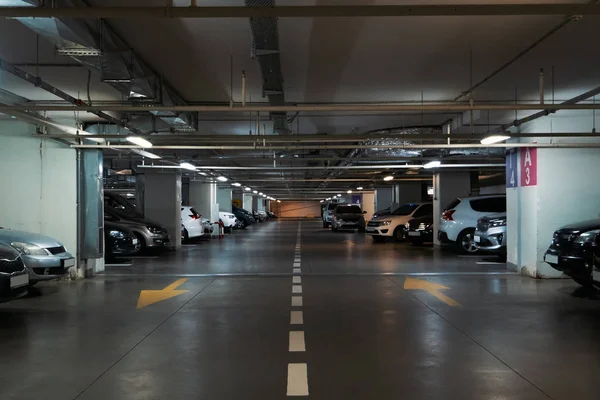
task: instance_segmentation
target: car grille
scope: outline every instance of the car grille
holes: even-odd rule
[[[426,228],[426,224],[424,223],[420,223],[418,227],[418,230],[425,230]]]
[[[477,230],[481,232],[486,232],[489,228],[489,221],[487,220],[479,220],[477,224]]]
[[[381,226],[381,223],[377,221],[371,221],[366,224],[370,227],[377,227]]]
[[[1,259],[0,260],[0,272],[3,273],[10,273],[19,272],[23,271],[25,267],[23,262],[21,258],[19,257],[13,260]]]
[[[63,247],[65,246],[60,246],[56,247],[46,248],[50,253],[54,255],[59,254],[66,252],[66,249]]]

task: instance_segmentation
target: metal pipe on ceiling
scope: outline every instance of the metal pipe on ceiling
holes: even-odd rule
[[[383,149],[468,149],[477,148],[481,149],[494,148],[523,148],[527,147],[548,148],[600,148],[600,143],[504,143],[491,145],[475,144],[430,144],[424,145],[420,144],[402,145],[317,145],[295,146],[268,146],[264,147],[252,146],[188,146],[184,145],[164,146],[159,145],[151,147],[155,149],[204,150],[253,150],[257,151],[272,150],[306,150],[310,149],[333,150],[366,149],[380,148]],[[131,145],[71,145],[72,148],[120,149],[139,149],[142,147]]]
[[[265,112],[317,112],[321,111],[336,112],[370,112],[385,111],[389,112],[420,111],[464,112],[473,110],[494,111],[532,111],[545,110],[549,111],[566,110],[595,110],[600,109],[600,104],[589,103],[585,104],[548,104],[526,103],[507,104],[489,103],[442,103],[438,104],[366,104],[359,105],[345,104],[315,105],[254,106],[250,105],[245,107],[239,106],[230,107],[226,106],[178,105],[167,106],[150,104],[144,106],[136,105],[108,106],[92,106],[84,104],[80,106],[34,105],[26,105],[4,106],[0,107],[0,112],[9,111],[82,111],[95,112],[99,111],[110,112],[163,112],[167,111],[182,112],[216,113]]]
[[[283,18],[316,17],[390,17],[455,16],[501,16],[594,15],[600,15],[600,6],[593,4],[442,4],[424,5],[420,4],[406,5],[357,5],[335,6],[295,6],[251,7],[229,6],[175,7],[130,6],[118,7],[0,7],[0,17],[11,18],[27,17],[42,18],[129,18],[133,19],[146,18],[253,18],[266,17]]]
[[[195,166],[199,170],[230,171],[242,170],[276,170],[280,171],[309,170],[317,170],[321,171],[332,170],[365,170],[410,169],[421,168],[422,165],[411,165],[341,165],[325,167],[318,166],[284,167],[263,166],[259,167],[237,166]],[[437,168],[468,168],[491,167],[505,167],[506,163],[496,164],[484,163],[486,164],[442,164]],[[137,168],[161,168],[161,166],[138,165]],[[177,166],[171,168],[182,168]]]

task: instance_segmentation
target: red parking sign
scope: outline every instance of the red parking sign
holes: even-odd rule
[[[520,152],[520,162],[521,186],[537,186],[537,148],[528,148],[522,148]]]

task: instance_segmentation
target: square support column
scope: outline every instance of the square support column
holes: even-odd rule
[[[217,188],[217,202],[219,205],[219,211],[227,212],[232,213],[232,199],[233,201],[232,192],[232,188]]]
[[[470,172],[449,172],[441,171],[435,173],[433,178],[434,190],[434,198],[433,202],[434,208],[434,243],[437,247],[441,244],[437,238],[439,230],[439,219],[444,209],[457,197],[465,197],[470,195],[471,185],[471,176]]]
[[[144,215],[148,220],[156,222],[167,229],[171,240],[171,244],[177,248],[181,247],[181,175],[178,171],[177,173],[145,173],[144,198]]]
[[[209,219],[212,222],[218,222],[219,218],[218,214],[219,212],[219,205],[217,201],[217,187],[216,183],[208,183],[197,181],[190,181],[189,195],[190,197],[190,206],[194,207],[196,211],[202,215],[202,217]]]

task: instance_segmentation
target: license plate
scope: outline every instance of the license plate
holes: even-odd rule
[[[75,259],[73,258],[69,258],[71,259],[67,259],[63,260],[63,267],[67,268],[75,266]]]
[[[371,228],[367,228],[366,231],[366,232],[370,232],[372,233],[376,232],[376,230]]]
[[[134,238],[133,240],[132,238],[132,243],[133,245],[137,245],[139,242],[140,241],[136,238]]]
[[[550,254],[546,254],[545,257],[545,262],[553,264],[558,264],[559,261],[558,256]]]
[[[421,233],[417,231],[409,231],[408,234],[408,236],[419,236],[420,238],[421,234]]]
[[[11,289],[17,288],[25,286],[29,284],[29,275],[27,274],[23,274],[25,275],[22,275],[11,277],[10,281],[10,285]]]
[[[480,243],[481,241],[481,237],[479,236],[474,236],[474,242],[476,243]]]

